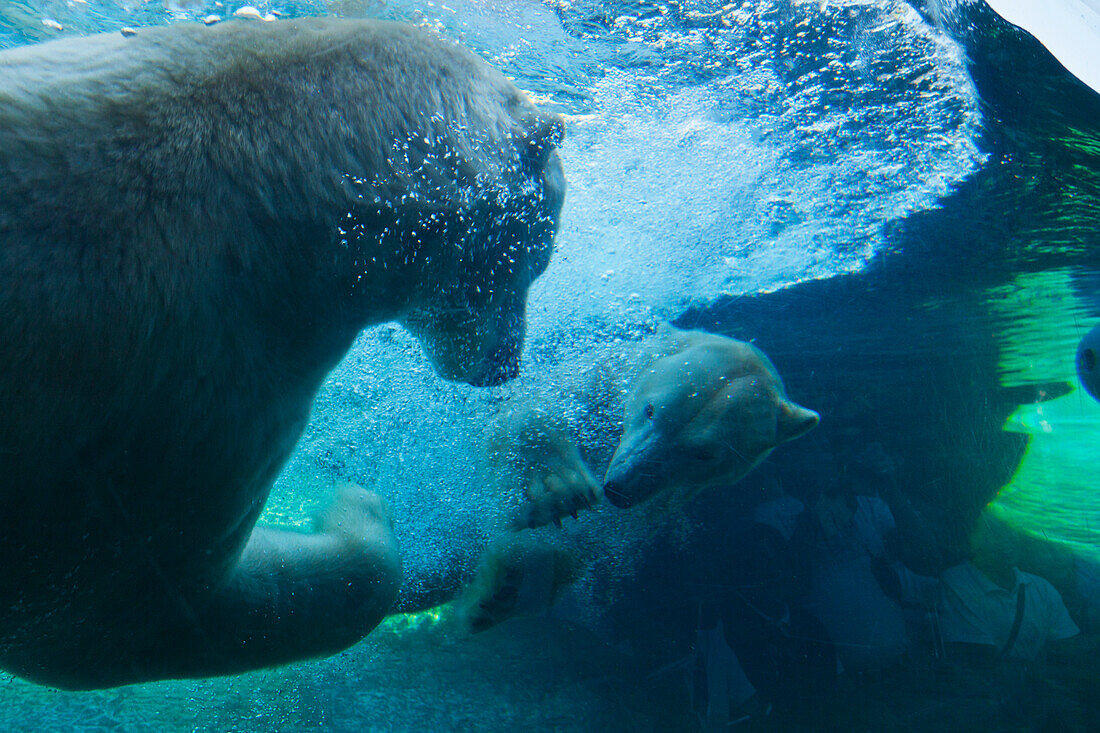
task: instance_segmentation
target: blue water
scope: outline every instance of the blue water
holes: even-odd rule
[[[477,450],[492,403],[511,391],[558,384],[634,331],[715,298],[775,290],[792,283],[857,270],[886,246],[885,233],[892,222],[929,207],[983,162],[976,144],[982,115],[959,47],[903,3],[849,3],[835,7],[756,3],[751,12],[722,10],[721,4],[685,7],[510,4],[451,4],[431,17],[515,75],[519,83],[568,116],[568,133],[562,152],[570,187],[553,265],[534,286],[529,303],[528,365],[519,383],[489,393],[442,383],[432,375],[409,336],[392,328],[366,334],[323,391],[314,422],[276,491],[275,502],[302,495],[301,486],[342,474],[381,491],[393,505],[410,575],[413,579],[456,557],[472,557],[494,530],[501,489]],[[628,536],[648,534],[645,521],[613,533],[606,554],[631,564]],[[454,486],[456,472],[469,479]]]
[[[974,509],[988,502],[1026,533],[1086,552],[1097,543],[1100,512],[1088,481],[1100,410],[1077,390],[1041,409],[1010,390],[1073,380],[1071,346],[1100,314],[1095,246],[1100,200],[1100,103],[1052,62],[1039,46],[974,3],[836,2],[408,2],[336,1],[258,4],[262,12],[383,17],[428,25],[474,49],[568,121],[561,153],[570,186],[553,263],[530,293],[527,363],[518,382],[486,391],[445,383],[434,375],[413,339],[395,326],[366,332],[321,390],[307,434],[277,483],[263,521],[304,529],[339,480],[354,480],[383,494],[392,508],[412,594],[470,569],[517,500],[480,451],[497,405],[517,391],[549,392],[664,318],[723,330],[757,342],[774,358],[795,396],[825,418],[809,447],[820,450],[877,438],[901,458],[910,492],[937,518],[949,545]],[[31,730],[193,730],[397,730],[534,728],[564,730],[691,729],[680,688],[653,694],[646,664],[611,652],[580,630],[526,626],[465,646],[407,633],[399,620],[341,658],[223,680],[158,684],[79,696],[47,692],[7,678],[0,682],[0,726]],[[611,619],[635,612],[633,638],[669,636],[665,662],[676,661],[676,638],[693,612],[686,566],[723,540],[730,509],[705,496],[697,506],[619,515],[606,508],[567,526],[554,539],[600,559],[585,571],[562,614],[602,634]],[[229,14],[235,5],[165,2],[0,2],[0,48],[70,36]],[[807,481],[818,465],[792,447],[785,454],[790,481]],[[600,684],[585,684],[585,666],[548,649],[573,645]]]

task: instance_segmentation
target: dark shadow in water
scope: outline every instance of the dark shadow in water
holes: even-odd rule
[[[885,251],[861,273],[801,284],[776,293],[725,299],[681,315],[678,326],[723,332],[755,343],[774,360],[794,400],[821,412],[823,422],[812,434],[778,450],[772,461],[788,492],[799,495],[822,483],[836,467],[818,460],[829,453],[842,461],[875,440],[897,459],[903,489],[932,521],[950,562],[959,559],[960,543],[980,510],[1014,474],[1028,438],[1001,428],[1018,404],[1037,400],[1040,389],[1056,396],[1077,385],[1052,384],[1002,389],[997,370],[1005,315],[992,313],[985,291],[1009,283],[1020,274],[1065,268],[1093,317],[1100,313],[1100,97],[1066,73],[1039,43],[982,7],[964,8],[966,15],[947,21],[947,30],[966,46],[987,122],[980,144],[989,161],[933,210],[911,216],[888,231]],[[655,542],[614,614],[628,635],[693,628],[706,585],[723,581],[707,572],[737,559],[724,557],[744,523],[744,510],[756,495],[751,477],[738,490],[742,496],[714,495],[698,499],[690,508],[700,528],[684,547]]]
[[[680,326],[720,331],[755,342],[774,360],[794,400],[819,410],[823,421],[811,440],[841,455],[878,440],[898,459],[907,491],[936,514],[947,536],[965,525],[1014,473],[1027,438],[1002,431],[1002,424],[1020,402],[1034,401],[1040,388],[1064,392],[1064,384],[1007,390],[999,386],[997,366],[1003,318],[992,315],[983,293],[1023,273],[1070,267],[1076,287],[1100,316],[1100,155],[1100,97],[1067,74],[1040,45],[981,6],[956,23],[971,60],[971,72],[982,98],[987,124],[980,147],[988,154],[987,164],[944,201],[941,208],[917,214],[894,226],[883,254],[860,273],[806,283],[775,293],[722,300],[679,317]],[[815,465],[797,465],[801,456],[815,454],[797,441],[783,449],[781,462],[797,487],[814,483]]]

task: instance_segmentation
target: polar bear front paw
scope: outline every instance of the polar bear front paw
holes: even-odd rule
[[[321,533],[340,539],[351,547],[366,545],[377,547],[379,543],[392,544],[394,535],[391,515],[385,502],[380,495],[351,482],[346,482],[337,486],[335,498],[332,503],[319,517],[319,529]]]
[[[552,522],[560,527],[562,518],[569,516],[576,518],[578,510],[590,509],[602,499],[602,490],[590,471],[578,455],[572,461],[565,457],[548,465],[533,466],[528,470],[524,483],[524,500],[513,523],[514,529],[535,528]]]
[[[489,547],[483,556],[475,578],[454,604],[459,629],[467,633],[482,632],[514,616],[545,613],[580,574],[580,562],[575,556],[563,549],[515,535],[508,535]]]

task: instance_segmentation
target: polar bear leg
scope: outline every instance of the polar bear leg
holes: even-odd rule
[[[380,496],[349,484],[338,490],[336,500],[323,517],[319,534],[305,534],[256,526],[229,582],[221,588],[200,614],[206,644],[199,644],[193,660],[176,660],[184,676],[203,676],[230,673],[331,654],[355,644],[381,621],[394,602],[401,579],[401,564],[388,514]]]

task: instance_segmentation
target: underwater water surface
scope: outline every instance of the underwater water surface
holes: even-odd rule
[[[513,384],[481,391],[436,378],[414,339],[396,326],[368,330],[324,385],[306,433],[273,492],[261,522],[307,529],[339,481],[352,480],[383,494],[392,509],[411,595],[467,576],[520,498],[483,455],[492,417],[517,392],[549,393],[667,320],[756,340],[775,360],[794,398],[823,414],[817,445],[882,440],[900,463],[910,493],[952,535],[954,518],[985,504],[1025,534],[1097,561],[1100,504],[1094,478],[1100,407],[1078,387],[1074,370],[1075,344],[1100,317],[1100,100],[1061,69],[1038,44],[975,2],[906,3],[901,0],[764,0],[760,2],[544,0],[358,1],[257,3],[261,13],[381,17],[428,25],[474,49],[568,122],[561,155],[570,186],[553,262],[531,291],[525,370]],[[682,644],[695,603],[690,586],[653,567],[653,556],[696,557],[724,519],[712,495],[694,504],[623,513],[606,506],[541,535],[594,557],[553,619],[518,620],[472,638],[454,639],[438,631],[432,614],[393,617],[361,644],[338,657],[224,679],[158,683],[90,693],[62,693],[0,676],[0,728],[15,730],[566,730],[695,730]],[[230,15],[237,5],[202,1],[128,2],[0,1],[0,49],[58,37]],[[780,455],[803,476],[826,470],[795,442]]]

